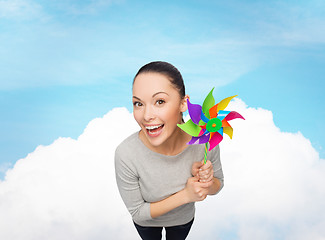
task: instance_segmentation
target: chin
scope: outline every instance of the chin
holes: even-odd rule
[[[160,146],[167,140],[166,133],[167,132],[163,131],[167,129],[164,129],[160,132],[155,134],[151,134],[145,129],[142,130],[145,131],[145,134],[144,134],[148,142],[154,147],[158,147]]]

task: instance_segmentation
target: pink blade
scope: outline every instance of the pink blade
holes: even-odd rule
[[[238,113],[234,111],[232,111],[224,118],[228,121],[233,120],[233,119],[240,118],[244,120],[245,120],[243,116],[242,116]]]
[[[220,133],[216,132],[215,133],[211,138],[209,142],[210,148],[209,146],[209,151],[210,151],[222,141],[223,137]]]

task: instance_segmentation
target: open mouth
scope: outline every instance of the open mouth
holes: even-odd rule
[[[158,136],[161,133],[164,126],[164,124],[160,124],[160,125],[151,126],[147,126],[145,127],[149,136],[154,137]]]

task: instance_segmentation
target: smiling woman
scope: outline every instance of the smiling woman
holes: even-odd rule
[[[139,137],[145,144],[149,148],[157,152],[168,155],[174,155],[178,153],[177,149],[182,150],[187,146],[183,141],[178,141],[178,136],[182,136],[182,139],[187,139],[187,136],[179,129],[177,129],[177,123],[180,123],[182,119],[182,113],[187,110],[186,100],[188,96],[181,98],[178,92],[166,77],[159,73],[147,72],[138,75],[133,86],[134,118],[142,129]],[[168,147],[164,146],[168,143]]]
[[[220,161],[219,146],[208,154],[209,161],[204,166],[202,158],[205,146],[199,145],[186,145],[191,137],[176,126],[182,122],[182,115],[187,109],[187,100],[189,96],[185,94],[185,88],[182,77],[178,70],[170,64],[165,62],[152,62],[142,67],[135,76],[133,83],[133,116],[141,128],[139,132],[134,133],[117,147],[115,155],[116,180],[122,198],[131,215],[135,226],[142,239],[161,239],[162,227],[166,228],[166,239],[170,240],[175,239],[180,240],[186,238],[194,220],[195,202],[202,201],[209,195],[213,195],[220,191],[223,186],[223,174]]]

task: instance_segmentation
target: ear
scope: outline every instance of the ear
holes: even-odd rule
[[[187,104],[187,100],[191,100],[190,99],[189,95],[185,95],[183,99],[181,101],[180,111],[182,112],[186,112],[188,108]]]

